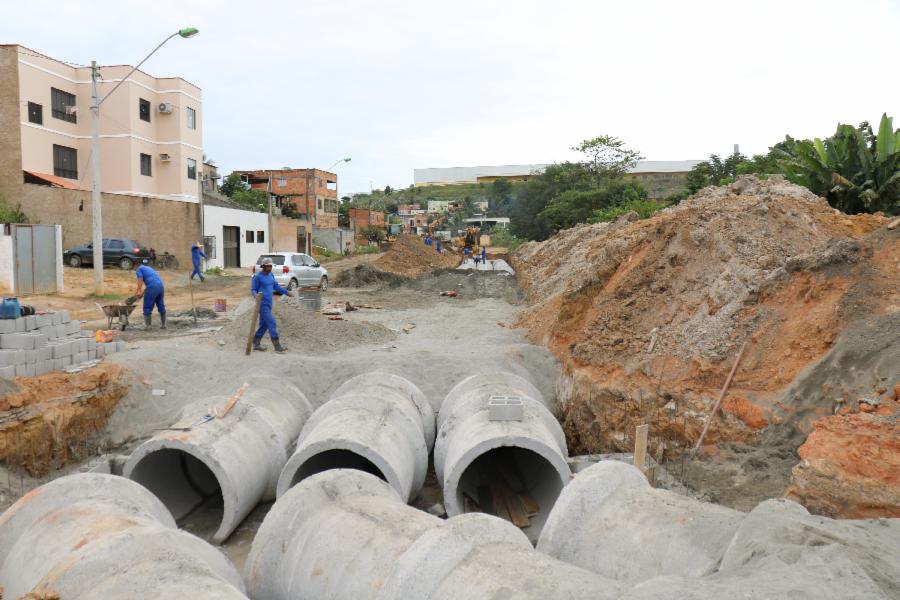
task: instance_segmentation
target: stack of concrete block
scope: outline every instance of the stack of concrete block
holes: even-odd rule
[[[0,377],[29,376],[42,375],[54,370],[60,370],[101,358],[107,354],[124,351],[127,345],[121,341],[98,344],[89,332],[82,332],[80,321],[71,321],[68,310],[39,314],[13,319],[0,320]]]

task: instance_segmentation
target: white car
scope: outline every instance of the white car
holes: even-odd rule
[[[290,290],[301,288],[318,287],[322,292],[328,289],[328,271],[313,258],[306,254],[294,252],[274,252],[260,255],[253,269],[253,274],[258,270],[263,259],[270,258],[273,263],[272,272],[279,284]]]

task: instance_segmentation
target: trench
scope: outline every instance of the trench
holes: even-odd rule
[[[224,516],[224,501],[220,485],[212,470],[199,459],[184,451],[173,449],[162,449],[147,454],[133,468],[129,478],[149,489],[169,510],[179,525],[190,532],[205,538],[211,537],[221,524]]]
[[[335,449],[318,453],[302,463],[294,473],[290,483],[291,487],[303,480],[315,474],[334,469],[353,469],[363,471],[387,481],[386,477],[376,465],[364,457],[352,451],[344,449]]]
[[[518,447],[504,446],[487,451],[479,456],[463,471],[455,492],[458,505],[466,512],[479,511],[497,516],[518,525],[532,540],[537,538],[564,485],[556,468],[545,458],[534,451]],[[523,519],[527,519],[528,524],[522,528]]]

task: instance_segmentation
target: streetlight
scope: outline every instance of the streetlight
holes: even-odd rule
[[[177,36],[184,38],[194,37],[200,31],[196,28],[188,27],[179,30],[166,38],[113,87],[111,91],[101,98],[97,86],[98,73],[96,60],[91,62],[92,92],[92,102],[91,107],[92,121],[91,158],[93,175],[92,198],[92,216],[93,260],[95,295],[100,296],[104,294],[103,272],[102,224],[101,205],[101,188],[99,136],[99,110],[102,103],[113,93],[145,62],[168,41]]]
[[[345,162],[350,162],[352,159],[348,157],[347,158],[343,158],[336,161],[331,165],[329,166],[327,170],[329,171],[333,168],[338,164],[342,162],[347,163]]]

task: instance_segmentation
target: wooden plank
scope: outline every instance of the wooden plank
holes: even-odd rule
[[[635,434],[634,465],[644,473],[645,469],[649,424],[644,424],[636,427]]]
[[[538,504],[531,495],[527,492],[522,492],[518,494],[524,506],[526,514],[530,517],[532,517],[536,515],[540,512],[540,508]]]
[[[703,429],[693,450],[693,453],[696,453],[700,447],[706,435],[710,425],[717,412],[722,401],[728,389],[746,348],[747,342],[743,342],[737,357],[733,366],[722,388],[715,404],[707,419]]]
[[[463,493],[464,512],[467,513],[475,512],[479,512],[479,507],[475,500],[470,497],[467,493]]]
[[[503,492],[499,484],[493,481],[490,486],[491,495],[493,506],[493,514],[508,521],[513,520],[507,509]]]
[[[223,407],[221,412],[217,411],[215,416],[220,419],[225,417],[232,409],[238,400],[243,394],[249,386],[249,383],[244,383],[239,388],[229,399]]]
[[[519,495],[507,488],[502,488],[503,496],[508,513],[513,524],[520,528],[525,528],[530,526],[530,521],[523,504]]]

